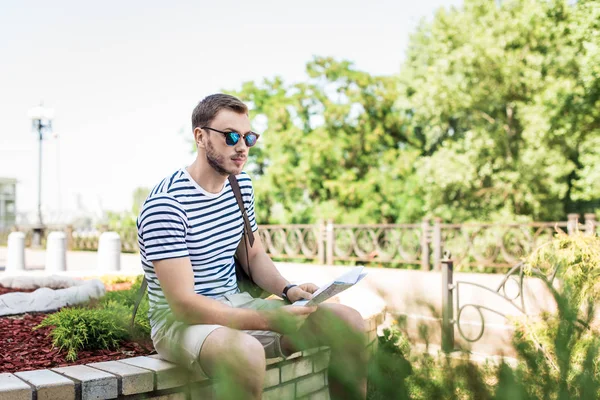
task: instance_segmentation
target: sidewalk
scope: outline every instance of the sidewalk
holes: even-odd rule
[[[97,252],[93,251],[67,251],[67,256],[66,265],[67,271],[76,275],[89,273],[94,274],[98,267]],[[140,262],[139,254],[121,253],[121,269],[124,275],[137,274],[142,274]],[[45,263],[45,250],[38,250],[26,249],[25,256],[26,270],[43,270]],[[0,247],[0,267],[6,266],[8,250],[6,247]]]

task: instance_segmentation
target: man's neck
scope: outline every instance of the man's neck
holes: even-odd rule
[[[227,179],[227,177],[218,173],[207,163],[203,163],[197,158],[191,165],[187,167],[187,171],[197,184],[209,193],[219,193],[222,189]]]

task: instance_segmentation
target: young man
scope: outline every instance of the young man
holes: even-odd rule
[[[143,269],[147,278],[153,343],[161,357],[214,378],[222,370],[234,379],[248,398],[257,399],[261,397],[267,358],[285,356],[307,347],[326,345],[331,347],[331,356],[329,381],[332,397],[349,398],[365,398],[366,385],[363,320],[358,312],[340,304],[323,304],[318,307],[292,306],[280,300],[253,299],[249,294],[239,292],[235,271],[234,256],[236,250],[247,270],[243,233],[243,218],[228,180],[228,175],[236,175],[255,240],[247,249],[252,278],[263,289],[293,302],[311,296],[318,288],[313,284],[292,285],[282,277],[263,248],[255,220],[252,182],[248,175],[242,172],[249,150],[260,137],[251,130],[247,107],[237,98],[223,93],[205,97],[195,108],[192,115],[192,128],[198,150],[195,162],[164,179],[154,188],[144,204],[138,219],[138,235]],[[339,320],[347,330],[343,336],[354,333],[359,345],[350,350],[333,323]],[[228,388],[221,388],[223,394]]]

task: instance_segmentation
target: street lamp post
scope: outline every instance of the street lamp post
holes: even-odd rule
[[[41,243],[45,228],[43,223],[41,202],[42,192],[42,142],[45,134],[51,133],[52,127],[52,121],[54,114],[53,110],[45,107],[42,105],[32,108],[29,112],[29,116],[32,121],[32,130],[37,134],[39,143],[38,162],[38,193],[37,216],[37,220],[33,228],[32,247],[41,247]]]

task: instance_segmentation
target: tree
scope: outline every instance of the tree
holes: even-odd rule
[[[581,1],[571,6],[563,1],[518,0],[497,2],[482,0],[466,0],[463,9],[440,10],[432,23],[423,23],[412,38],[407,61],[401,74],[404,97],[400,97],[399,106],[413,111],[412,128],[424,134],[426,147],[416,171],[426,185],[422,191],[426,212],[454,220],[475,219],[485,220],[521,216],[544,220],[562,219],[567,211],[589,211],[591,206],[577,199],[589,201],[600,196],[589,191],[589,176],[597,176],[598,154],[582,156],[583,148],[592,148],[599,138],[598,84],[598,2]]]
[[[330,218],[338,222],[416,222],[425,216],[438,216],[453,223],[468,220],[562,220],[568,212],[591,212],[600,205],[600,90],[600,1],[584,0],[571,4],[563,0],[465,0],[463,8],[440,9],[432,22],[423,22],[412,37],[405,64],[397,77],[373,76],[358,70],[348,61],[318,57],[307,64],[307,81],[288,85],[280,78],[245,83],[236,94],[251,105],[256,130],[266,130],[257,147],[251,153],[251,172],[255,179],[259,221],[263,223],[311,222]]]
[[[251,152],[252,171],[255,181],[260,222],[286,222],[305,223],[328,218],[348,222],[392,222],[398,219],[399,212],[411,209],[401,203],[418,203],[418,199],[406,197],[401,185],[414,172],[411,161],[419,154],[411,149],[421,146],[418,139],[410,135],[404,126],[403,117],[394,107],[398,95],[396,79],[392,77],[376,77],[355,69],[350,62],[318,57],[307,65],[308,82],[286,86],[280,78],[266,79],[261,83],[248,82],[235,94],[251,104],[254,123],[266,129],[259,146]]]

